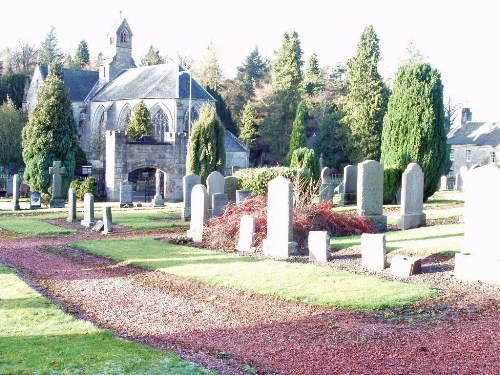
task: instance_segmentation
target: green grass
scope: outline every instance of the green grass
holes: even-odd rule
[[[67,216],[63,214],[51,214],[47,215],[11,216],[0,216],[0,228],[15,233],[28,236],[45,235],[57,235],[74,234],[76,231],[63,228],[42,221],[48,219],[59,219]]]
[[[16,276],[0,265],[0,374],[204,374],[208,373],[194,364],[187,362],[176,356],[141,344],[117,338],[109,332],[97,328],[88,322],[77,320],[65,313],[29,287]]]
[[[162,210],[160,211],[147,211],[143,212],[139,211],[127,211],[113,212],[113,223],[119,225],[128,226],[137,229],[147,229],[173,227],[185,227],[189,224],[181,220],[176,221],[172,221],[174,217],[172,214]]]
[[[388,251],[400,254],[425,256],[437,253],[453,254],[459,252],[463,236],[464,227],[462,223],[452,225],[440,225],[416,228],[411,230],[386,232],[386,243]],[[331,238],[331,246],[338,249],[352,248],[361,250],[361,235],[355,236],[341,237]]]
[[[332,307],[344,307],[364,309],[372,309],[389,308],[404,305],[421,299],[433,296],[434,292],[427,286],[406,284],[401,282],[394,282],[375,277],[360,275],[321,266],[253,258],[164,243],[150,238],[123,239],[100,241],[79,241],[71,245],[92,253],[147,269],[153,269],[207,283],[226,286],[261,294],[276,296],[286,299],[295,300]]]

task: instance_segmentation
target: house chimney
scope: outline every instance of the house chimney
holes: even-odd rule
[[[470,110],[470,108],[462,108],[462,114],[461,121],[461,125],[464,125],[466,122],[471,121],[472,121],[472,113]]]

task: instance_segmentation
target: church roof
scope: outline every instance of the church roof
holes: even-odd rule
[[[226,128],[225,133],[225,148],[226,152],[247,152],[247,149],[245,145],[234,135],[229,131]]]
[[[190,86],[190,80],[189,73],[183,70],[178,64],[172,63],[171,63],[127,69],[121,74],[102,88],[91,100],[94,101],[106,101],[136,99],[140,99],[189,98]],[[214,98],[193,78],[191,87],[192,94],[191,98],[195,100],[205,100],[214,101]]]
[[[74,102],[84,101],[88,94],[97,82],[99,78],[99,73],[96,71],[81,70],[73,69],[63,68],[63,79],[64,85],[68,88],[70,96],[70,100]],[[40,71],[44,82],[48,74],[48,69],[47,65],[39,65]]]
[[[496,147],[496,146],[500,145],[500,122],[466,122],[465,124],[450,131],[447,143],[453,145],[479,145],[477,146],[487,145]]]

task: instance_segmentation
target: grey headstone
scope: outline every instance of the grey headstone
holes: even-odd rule
[[[191,200],[191,217],[190,228],[187,232],[188,237],[192,238],[193,242],[201,242],[205,222],[208,220],[208,195],[207,190],[204,185],[199,184],[192,187]]]
[[[340,184],[335,187],[334,191],[336,194],[340,194],[344,193],[344,184],[343,180]]]
[[[254,242],[255,238],[255,218],[249,215],[243,215],[240,220],[239,238],[238,242],[236,246],[236,250],[243,252],[255,252]]]
[[[384,270],[387,266],[386,245],[386,241],[385,234],[375,234],[363,233],[361,236],[361,238],[362,267],[371,270],[376,271],[380,271]]]
[[[52,198],[50,202],[50,208],[64,208],[64,199],[62,195],[62,174],[66,173],[66,168],[61,166],[61,161],[54,161],[52,167],[49,167],[49,172],[52,176]]]
[[[500,231],[498,227],[498,214],[500,210],[500,169],[493,165],[487,165],[470,171],[467,177],[467,189],[465,193],[464,226],[464,235],[461,253],[455,255],[455,274],[457,278],[469,280],[477,280],[500,285],[500,249],[498,245],[500,241]]]
[[[312,261],[323,262],[327,262],[330,255],[330,237],[326,231],[310,231],[308,237],[309,260]]]
[[[390,267],[390,274],[401,277],[407,277],[421,273],[421,259],[402,255],[395,255],[392,259]]]
[[[77,203],[76,190],[72,188],[71,187],[68,191],[68,214],[67,221],[70,222],[75,222],[77,219]]]
[[[326,184],[321,184],[319,190],[319,198],[320,202],[330,201],[332,200],[335,193],[334,188],[334,184],[330,183]]]
[[[387,228],[387,217],[383,215],[383,187],[384,173],[382,164],[373,160],[368,160],[358,164],[357,185],[357,212],[359,216],[367,217],[376,228],[380,231],[385,231]]]
[[[297,244],[293,240],[293,187],[291,181],[279,175],[268,183],[267,233],[267,237],[263,242],[263,254],[276,257],[287,258],[290,254],[295,253]]]
[[[330,168],[326,167],[325,167],[321,169],[321,178],[322,184],[332,184],[333,182],[333,174],[334,170]]]
[[[133,202],[133,200],[132,185],[127,181],[122,181],[120,184],[120,207],[128,206],[132,206]]]
[[[11,197],[13,194],[13,180],[11,176],[7,181],[6,193],[6,197]]]
[[[92,228],[92,231],[100,232],[101,231],[104,229],[104,222],[101,220],[97,220],[99,221],[96,221]]]
[[[225,182],[224,183],[224,192],[227,196],[228,198],[228,202],[233,203],[237,202],[236,201],[236,191],[238,190],[239,186],[239,179],[233,176],[229,176],[224,178]]]
[[[20,196],[20,178],[18,174],[14,174],[13,177],[12,188],[13,186],[12,195],[12,210],[15,211],[20,210],[19,200]]]
[[[103,207],[103,220],[104,226],[103,233],[106,234],[113,232],[112,217],[112,210],[110,206],[107,206]]]
[[[161,175],[162,173],[158,168],[155,173],[155,194],[153,199],[152,202],[153,207],[159,207],[164,206],[164,200],[161,194]]]
[[[462,176],[460,172],[458,172],[455,177],[455,184],[454,189],[460,191],[464,190],[463,189],[463,180]]]
[[[250,197],[252,193],[251,190],[236,190],[236,203],[240,203],[245,199],[248,197]]]
[[[40,209],[41,207],[42,202],[41,200],[41,196],[40,192],[30,192],[29,199],[30,197],[30,209]]]
[[[440,181],[440,191],[446,191],[448,189],[447,184],[447,176],[443,175],[445,176],[441,176]]]
[[[94,225],[94,197],[92,193],[86,193],[84,196],[84,218],[81,222],[81,225],[88,227],[90,227]]]
[[[212,216],[215,217],[221,215],[223,212],[228,203],[228,198],[226,194],[222,193],[217,193],[213,195],[212,196]]]
[[[463,192],[466,191],[466,187],[468,179],[468,169],[466,166],[462,166],[459,171],[461,177],[461,181],[460,187],[458,190]]]
[[[348,165],[344,167],[343,186],[344,191],[340,193],[340,198],[339,205],[343,206],[351,204],[355,204],[357,199],[357,192],[358,170],[358,166]]]
[[[209,208],[212,208],[211,203],[211,196],[217,193],[224,193],[224,177],[220,172],[216,171],[214,171],[208,175],[206,183],[207,185],[207,190],[209,197]]]
[[[190,174],[183,177],[183,202],[182,217],[185,221],[191,217],[191,194],[192,190],[195,185],[201,184],[201,177],[196,174]]]
[[[426,216],[423,212],[424,173],[418,164],[414,163],[410,163],[407,167],[402,177],[401,198],[401,215],[397,220],[397,228],[403,230],[427,225],[426,224]]]

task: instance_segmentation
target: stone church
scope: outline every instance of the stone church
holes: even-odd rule
[[[130,173],[138,169],[151,168],[160,171],[163,182],[164,199],[173,201],[182,199],[182,179],[186,171],[186,154],[191,124],[198,118],[201,108],[206,105],[215,105],[215,100],[190,74],[179,65],[172,62],[151,66],[137,67],[132,57],[132,45],[133,33],[126,19],[122,19],[108,36],[108,50],[98,71],[63,69],[64,84],[69,90],[73,113],[78,129],[79,142],[89,161],[94,167],[105,168],[106,192],[109,201],[119,200],[120,183],[128,179]],[[126,135],[127,127],[133,113],[134,108],[140,101],[144,102],[150,113],[154,129],[153,137],[145,141],[129,142]],[[248,168],[248,148],[227,130],[225,140],[226,152],[226,174],[230,174],[232,167]],[[43,83],[48,73],[47,67],[40,65],[36,69],[26,96],[26,107],[30,111],[34,108],[38,89]]]

